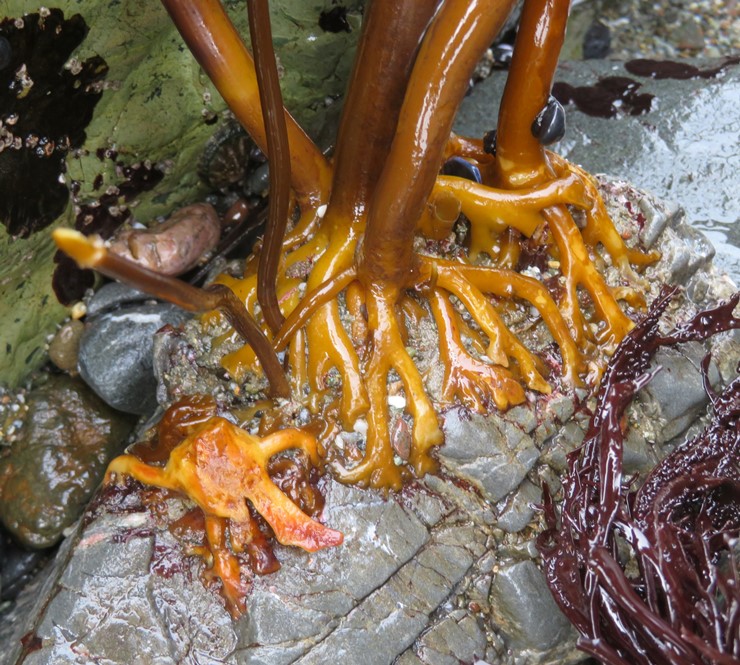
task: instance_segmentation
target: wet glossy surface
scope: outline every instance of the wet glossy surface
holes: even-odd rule
[[[737,196],[740,186],[740,103],[740,65],[730,65],[712,79],[694,78],[686,80],[641,78],[627,71],[617,62],[561,63],[556,80],[573,87],[592,86],[605,77],[624,77],[640,83],[639,93],[654,96],[649,112],[636,116],[629,115],[629,109],[623,106],[615,118],[601,118],[587,115],[571,106],[566,108],[568,131],[557,151],[593,174],[601,172],[625,179],[685,208],[688,222],[707,235],[717,249],[716,266],[732,275],[737,283],[740,278],[740,207]],[[456,131],[475,136],[490,130],[503,84],[503,75],[495,75],[478,85],[471,96],[466,99],[457,118]],[[705,62],[700,69],[711,68]]]

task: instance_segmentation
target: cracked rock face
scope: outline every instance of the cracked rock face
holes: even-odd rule
[[[442,471],[389,496],[327,482],[322,522],[345,533],[342,547],[312,553],[275,546],[281,569],[275,573],[254,577],[245,615],[233,622],[216,590],[202,585],[200,559],[183,558],[181,546],[162,521],[140,507],[140,501],[119,503],[105,496],[65,543],[43,586],[34,588],[22,599],[16,621],[0,624],[0,645],[10,645],[2,662],[30,665],[100,662],[107,665],[199,663],[236,665],[340,662],[355,665],[557,664],[583,662],[587,657],[575,649],[575,635],[547,591],[534,542],[543,525],[536,507],[545,481],[556,494],[568,454],[580,444],[588,418],[589,398],[555,391],[550,395],[486,419],[455,407],[442,414],[447,443],[438,451]],[[645,216],[640,239],[663,252],[664,259],[645,273],[649,300],[664,281],[678,279],[686,286],[687,299],[668,314],[676,320],[733,292],[732,282],[715,273],[705,239],[687,226],[682,211],[634,190],[624,182],[604,181],[604,195],[618,211],[628,201]],[[707,349],[696,344],[658,358],[664,370],[628,411],[631,433],[626,442],[625,467],[642,474],[668,451],[706,406],[697,363]],[[740,356],[740,341],[730,333],[711,341],[717,365],[712,380],[730,381]],[[174,517],[187,508],[179,498],[168,498],[162,511]],[[28,649],[22,653],[20,638],[26,634]]]

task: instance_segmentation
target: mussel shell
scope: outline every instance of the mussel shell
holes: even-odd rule
[[[458,156],[454,156],[447,160],[442,167],[441,172],[442,175],[448,175],[460,177],[480,183],[483,182],[479,168],[463,158]]]
[[[555,97],[550,96],[548,102],[544,108],[536,117],[532,124],[531,129],[532,133],[542,145],[550,145],[559,141],[564,137],[566,129],[566,122],[565,109]]]
[[[485,133],[483,137],[483,149],[485,153],[495,156],[496,150],[497,130],[493,129]]]

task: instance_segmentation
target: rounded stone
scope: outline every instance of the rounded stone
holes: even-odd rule
[[[45,384],[31,391],[28,398],[29,406],[21,436],[4,449],[0,458],[0,521],[22,545],[34,548],[48,548],[61,538],[64,530],[76,520],[102,478],[107,463],[120,449],[133,424],[131,418],[115,412],[107,406],[80,380],[64,375],[51,376]]]
[[[159,329],[168,324],[176,326],[188,319],[190,314],[173,305],[164,303],[130,305],[115,311],[103,313],[88,321],[81,339],[78,366],[80,374],[89,386],[109,405],[118,410],[139,415],[146,415],[156,408],[156,381],[153,371],[153,336]]]
[[[77,372],[77,366],[80,340],[84,329],[84,325],[81,321],[73,319],[62,325],[55,335],[50,344],[49,349],[49,356],[52,362],[61,370],[73,374]]]
[[[88,318],[116,308],[120,306],[128,305],[134,303],[140,303],[154,299],[147,294],[130,286],[114,281],[105,284],[94,292],[87,305],[87,314]]]
[[[0,531],[0,599],[4,601],[14,600],[20,592],[32,578],[41,565],[49,558],[49,552],[45,550],[29,550],[19,545],[6,536],[4,531]]]

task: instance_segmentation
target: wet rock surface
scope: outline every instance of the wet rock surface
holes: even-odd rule
[[[206,588],[201,581],[202,561],[183,555],[182,546],[171,534],[162,515],[175,519],[189,507],[177,497],[166,498],[155,512],[142,508],[140,498],[123,499],[110,488],[60,550],[55,569],[41,591],[35,590],[36,608],[12,626],[0,625],[0,641],[12,645],[5,662],[37,665],[75,662],[71,654],[112,664],[162,663],[301,664],[334,662],[442,665],[457,663],[578,663],[586,657],[575,649],[574,633],[553,602],[540,569],[534,540],[543,524],[534,506],[540,499],[543,478],[555,489],[567,454],[580,444],[586,419],[577,397],[558,393],[487,419],[454,407],[443,414],[446,444],[438,453],[444,470],[389,496],[328,481],[322,521],[345,534],[343,546],[314,553],[275,546],[281,570],[253,578],[245,616],[232,621],[215,588]],[[636,435],[624,460],[639,468],[648,468],[667,451],[665,431],[682,429],[686,409],[701,411],[703,402],[690,369],[706,349],[690,346],[680,356],[659,358],[670,381],[643,395],[629,414]],[[731,288],[709,268],[699,264],[692,280],[705,279],[708,293],[720,294]],[[667,218],[658,245],[693,241],[681,235],[680,215]],[[740,343],[727,337],[715,342],[725,355],[740,359]],[[670,398],[670,389],[679,380],[689,385],[680,410]],[[31,634],[37,648],[21,654],[19,636]],[[665,264],[655,274],[668,274]]]
[[[156,407],[156,380],[154,376],[152,360],[154,333],[167,324],[177,325],[191,316],[173,304],[149,302],[122,306],[114,311],[104,311],[88,319],[80,341],[78,368],[81,376],[107,404],[118,410],[137,415],[150,414]]]
[[[625,179],[663,199],[680,203],[692,225],[704,231],[719,252],[715,264],[738,280],[740,274],[740,239],[736,223],[740,218],[736,194],[740,185],[740,155],[737,138],[740,134],[740,65],[729,65],[712,78],[695,77],[684,80],[666,78],[658,80],[630,73],[623,63],[604,61],[562,62],[555,80],[576,87],[589,86],[589,99],[606,95],[606,89],[598,82],[619,77],[638,94],[652,96],[644,113],[631,115],[625,99],[615,101],[613,118],[590,115],[570,104],[565,107],[567,127],[565,139],[554,148],[557,152],[592,173],[604,173]],[[456,128],[461,134],[479,136],[492,129],[505,79],[504,73],[498,72],[476,86],[458,115]],[[718,61],[690,61],[701,70],[709,69],[724,62]],[[675,269],[679,274],[683,265],[678,261]]]
[[[99,483],[109,460],[118,453],[133,424],[130,418],[112,411],[79,380],[64,376],[51,376],[45,384],[31,392],[28,397],[29,406],[21,436],[0,451],[0,520],[19,542],[32,548],[43,548],[55,544],[62,536],[63,531],[77,520]]]
[[[44,550],[33,550],[25,548],[14,541],[4,529],[0,529],[0,601],[13,601],[33,578],[40,566],[52,556],[52,552]]]
[[[312,554],[276,546],[282,568],[276,573],[254,578],[246,615],[233,622],[215,589],[204,588],[199,575],[202,565],[196,558],[183,558],[180,544],[151,512],[106,499],[64,544],[44,589],[34,590],[36,607],[13,624],[0,624],[0,644],[10,645],[5,662],[30,664],[75,662],[138,663],[388,663],[438,665],[481,662],[492,664],[581,662],[587,658],[575,649],[573,632],[553,603],[540,570],[534,540],[542,525],[536,508],[543,479],[557,492],[559,474],[565,467],[565,456],[581,442],[589,403],[557,391],[552,395],[485,419],[456,408],[443,413],[447,444],[438,451],[443,469],[439,476],[430,476],[389,497],[328,482],[322,521],[346,535],[342,547]],[[649,273],[647,288],[653,296],[662,280],[680,279],[696,302],[704,305],[730,294],[734,286],[711,269],[711,252],[702,236],[690,230],[680,209],[633,192],[627,184],[605,181],[605,193],[612,202],[628,199],[645,218],[640,237],[663,252],[665,259]],[[628,415],[636,435],[626,441],[625,465],[640,471],[650,468],[672,443],[668,439],[687,427],[686,413],[702,414],[704,401],[692,372],[705,347],[688,348],[659,359],[669,380],[641,396]],[[740,357],[740,343],[729,335],[711,342],[721,355],[718,374],[726,381]],[[167,336],[160,352],[186,362],[188,342],[184,337]],[[177,517],[184,511],[182,500],[170,497],[159,512]],[[37,648],[21,655],[20,636],[32,635]],[[678,380],[688,382],[679,406],[671,396]],[[162,363],[161,384],[172,381],[174,366]],[[172,386],[159,385],[161,398],[175,399]],[[681,318],[681,308],[670,315]]]

